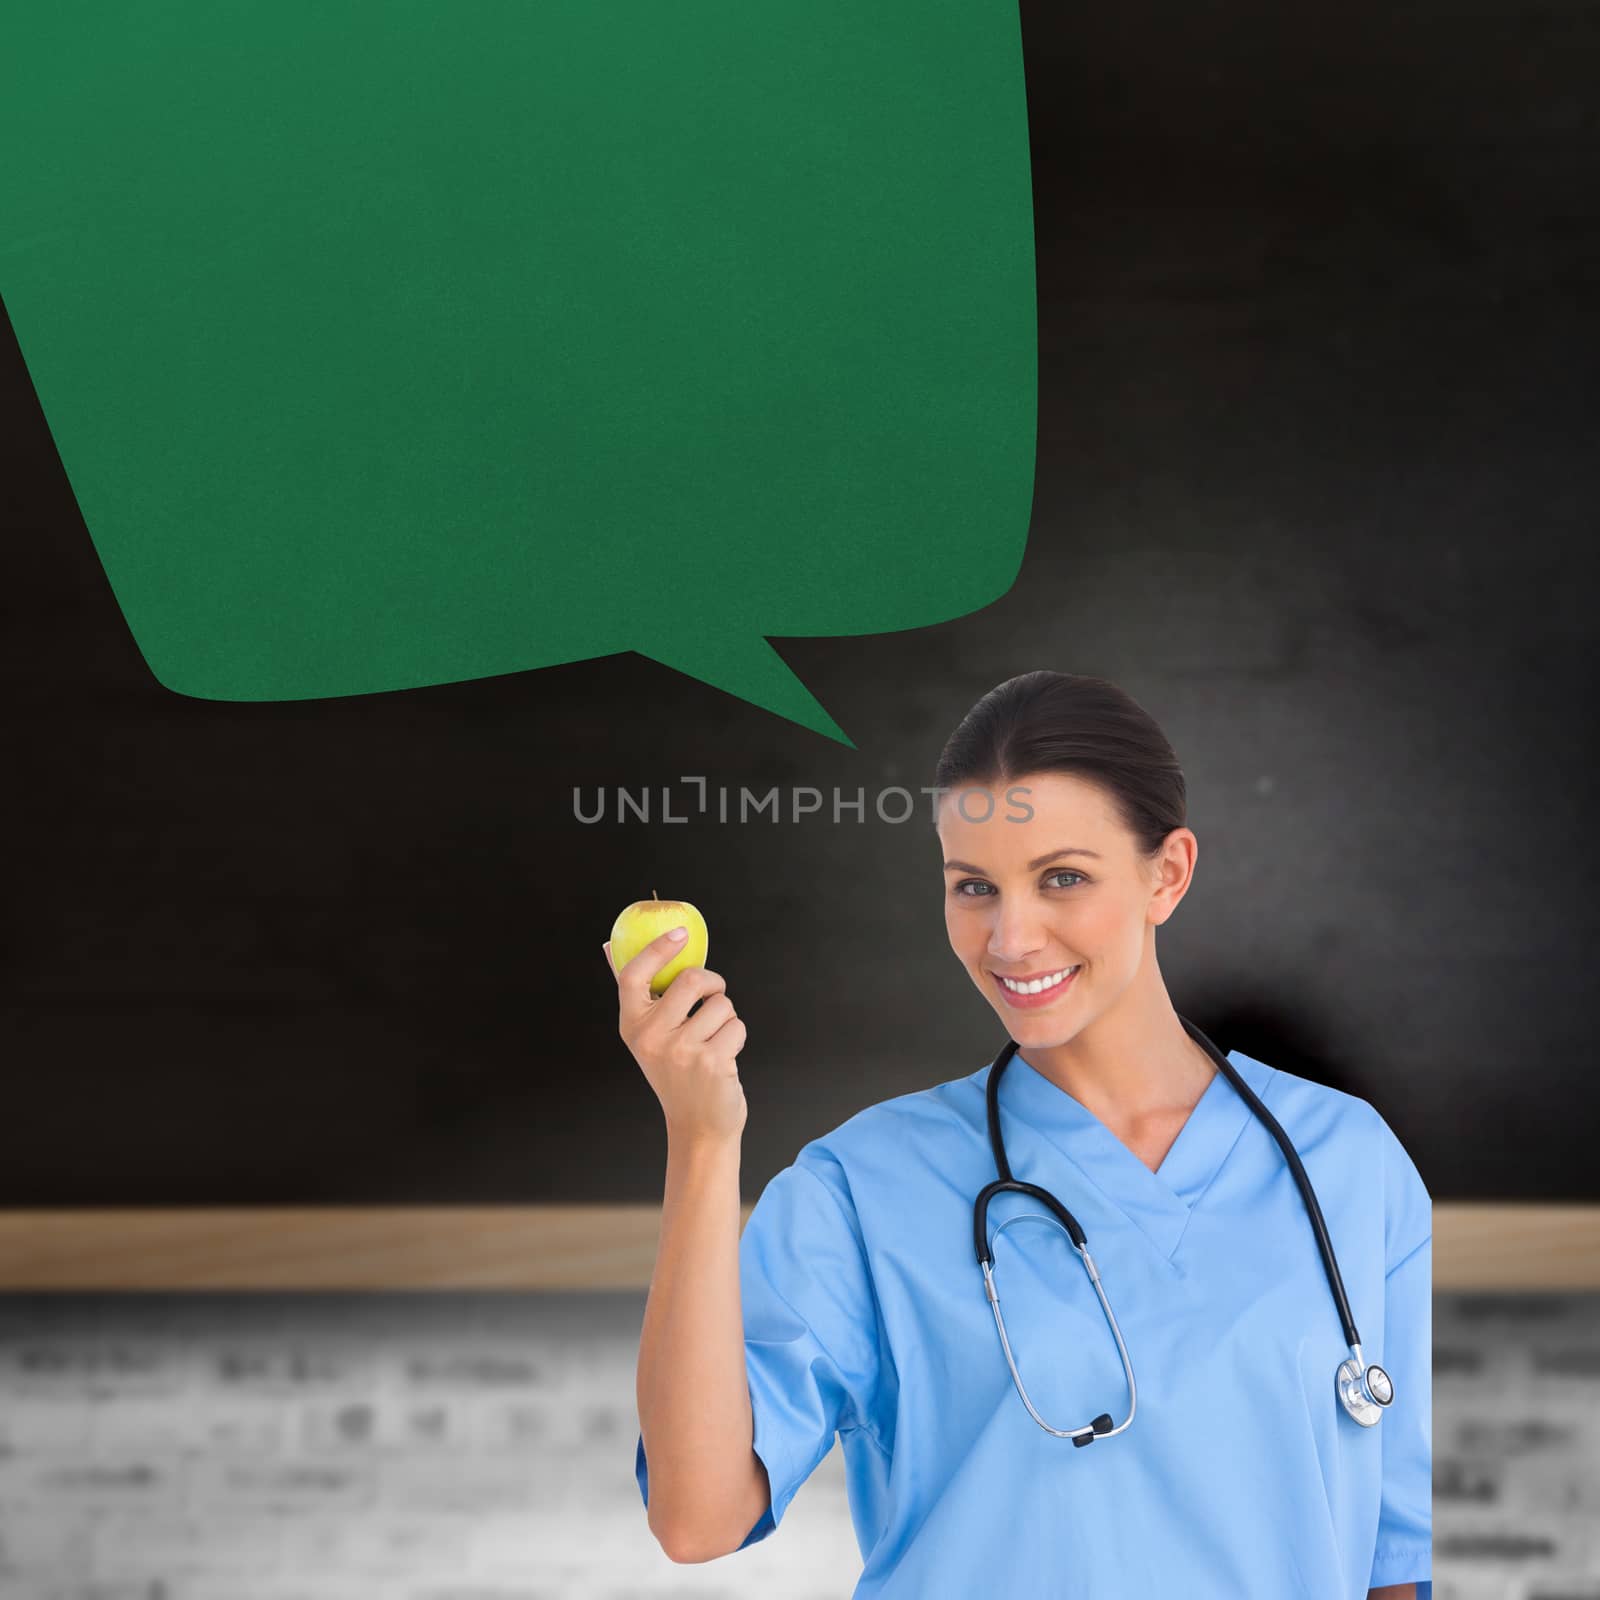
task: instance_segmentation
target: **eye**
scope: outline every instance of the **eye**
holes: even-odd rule
[[[959,897],[972,898],[984,898],[991,897],[986,893],[966,893],[970,889],[990,890],[993,886],[981,879],[965,879],[956,884],[952,892]],[[1088,881],[1086,875],[1072,869],[1056,869],[1046,874],[1045,881],[1068,878],[1080,881]],[[1067,883],[1059,886],[1068,889],[1075,887],[1076,883]]]

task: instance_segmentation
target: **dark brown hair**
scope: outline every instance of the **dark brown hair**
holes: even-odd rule
[[[1171,830],[1186,826],[1186,787],[1178,759],[1158,724],[1124,691],[1105,679],[1040,669],[1016,676],[992,688],[972,707],[946,742],[937,764],[934,780],[941,792],[973,785],[998,788],[1035,773],[1060,772],[1096,783],[1105,794],[1146,860],[1155,857]]]

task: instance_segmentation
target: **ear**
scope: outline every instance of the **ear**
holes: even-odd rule
[[[1168,836],[1167,847],[1157,862],[1153,879],[1156,893],[1169,896],[1162,915],[1156,919],[1158,925],[1164,924],[1172,915],[1192,884],[1198,853],[1198,841],[1191,829],[1176,829]]]

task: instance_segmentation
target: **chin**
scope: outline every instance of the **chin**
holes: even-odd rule
[[[1081,1022],[1045,1018],[1023,1019],[1013,1014],[1005,1019],[1010,1035],[1021,1045],[1030,1045],[1037,1048],[1045,1048],[1067,1043],[1081,1030]]]

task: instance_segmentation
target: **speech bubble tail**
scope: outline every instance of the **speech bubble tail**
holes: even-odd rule
[[[857,748],[764,636],[721,631],[669,642],[632,644],[634,652],[764,709],[853,749]]]

